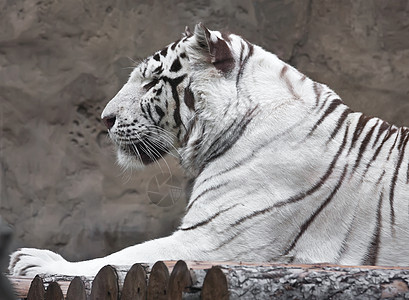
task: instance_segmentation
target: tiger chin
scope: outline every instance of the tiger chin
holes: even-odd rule
[[[154,262],[160,260],[265,261],[304,263],[324,262],[351,265],[409,265],[409,153],[408,149],[409,129],[388,124],[382,120],[354,112],[343,103],[338,95],[325,85],[312,80],[270,53],[237,35],[210,30],[199,23],[193,33],[188,29],[182,38],[148,57],[133,70],[128,81],[102,112],[102,118],[117,149],[119,163],[127,167],[141,167],[154,162],[169,154],[178,156],[181,164],[194,181],[192,192],[181,225],[172,235],[129,247],[105,257],[79,262],[69,262],[56,253],[46,250],[23,248],[12,254],[9,269],[11,274],[33,276],[39,273],[74,275],[94,275],[105,264],[128,265],[138,262]]]

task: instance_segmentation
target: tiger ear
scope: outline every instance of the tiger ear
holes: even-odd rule
[[[185,30],[183,34],[184,37],[189,37],[193,36],[193,34],[188,26],[187,27],[186,25]]]
[[[194,34],[196,38],[199,47],[204,50],[206,56],[210,57],[210,61],[214,66],[215,68],[225,73],[230,72],[234,67],[235,63],[233,55],[231,50],[229,47],[227,42],[222,36],[219,32],[212,31],[207,28],[201,23],[200,23],[195,26]]]

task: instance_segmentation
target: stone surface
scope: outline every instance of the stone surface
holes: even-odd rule
[[[116,0],[62,1],[0,0],[0,214],[14,229],[15,237],[13,247],[26,246],[52,249],[73,260],[105,255],[129,245],[168,234],[178,225],[186,200],[180,194],[174,206],[159,206],[151,202],[148,193],[150,180],[168,169],[164,162],[150,167],[142,173],[123,172],[115,163],[113,150],[99,116],[104,106],[126,80],[134,63],[180,37],[185,25],[193,26],[201,20],[211,29],[222,29],[237,33],[273,52],[311,77],[332,87],[353,109],[377,116],[399,125],[408,125],[409,103],[409,4],[406,0],[386,1],[254,1],[247,0],[213,1],[142,1]],[[176,161],[168,158],[170,168],[183,187],[183,176]],[[169,193],[169,186],[159,189],[162,194]]]

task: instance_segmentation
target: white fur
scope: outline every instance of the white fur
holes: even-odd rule
[[[379,141],[374,143],[381,121],[374,118],[368,121],[354,146],[352,142],[361,113],[350,113],[334,138],[329,138],[347,106],[340,104],[310,133],[312,129],[338,95],[324,85],[316,83],[256,45],[243,68],[239,59],[249,54],[252,46],[236,35],[231,35],[228,44],[236,63],[232,71],[224,75],[213,66],[214,59],[198,46],[198,41],[205,41],[205,28],[197,26],[194,35],[186,38],[161,61],[167,70],[180,53],[186,52],[190,61],[183,60],[181,74],[188,74],[178,88],[182,123],[180,137],[176,138],[177,130],[172,127],[172,111],[176,103],[169,101],[170,109],[164,118],[170,122],[167,140],[158,131],[156,138],[176,148],[181,157],[181,163],[188,173],[196,177],[187,212],[178,231],[170,236],[130,247],[103,258],[73,263],[65,261],[62,257],[47,250],[21,249],[11,256],[10,270],[12,274],[60,273],[74,275],[93,275],[105,264],[132,264],[136,262],[154,262],[161,259],[261,261],[290,261],[306,263],[327,262],[345,264],[362,264],[373,240],[376,224],[378,202],[382,193],[380,241],[376,263],[382,265],[409,265],[409,216],[408,207],[409,189],[406,180],[409,152],[404,154],[394,192],[394,204],[395,224],[391,223],[390,193],[392,180],[397,164],[400,150],[394,147],[389,158],[389,152],[395,141],[400,139],[399,131],[386,140],[376,159],[365,173],[365,169],[381,141],[386,138],[386,131],[381,134]],[[141,114],[139,103],[152,96],[152,91],[145,92],[141,87],[150,81],[140,74],[147,65],[143,64],[134,70],[128,82],[106,107],[102,116],[116,115],[118,125],[125,117],[132,118]],[[210,159],[215,147],[225,145],[237,137],[233,131],[224,131],[238,120],[246,120],[245,115],[252,110],[250,121],[244,131],[231,147],[221,155],[204,165]],[[183,101],[184,88],[189,85],[195,97],[195,111],[190,110]],[[319,188],[308,194],[309,190],[324,177],[344,141],[348,127],[346,142],[327,178]],[[118,160],[123,165],[141,167],[141,161],[119,151]],[[353,169],[366,135],[376,124],[366,150],[361,156],[359,165]],[[291,244],[314,213],[317,214],[291,249]],[[210,31],[210,43],[224,38],[219,32]],[[306,192],[306,197],[285,205],[280,204]],[[150,58],[147,73],[156,68],[160,63]],[[110,129],[112,139],[118,142],[117,125]],[[168,85],[161,96],[171,100],[171,91]],[[335,194],[319,213],[318,209],[331,194]],[[141,121],[142,129],[150,125]],[[165,71],[166,76],[179,76]],[[243,75],[236,81],[240,69]],[[197,228],[185,230],[192,226]]]

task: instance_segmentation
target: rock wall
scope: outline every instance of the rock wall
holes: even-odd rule
[[[69,259],[84,259],[107,254],[129,245],[168,234],[178,225],[186,202],[181,189],[175,195],[173,187],[183,187],[184,181],[182,173],[174,160],[168,158],[168,164],[153,165],[142,173],[125,172],[116,166],[113,150],[99,116],[104,106],[126,80],[134,63],[180,37],[185,25],[192,26],[202,20],[210,29],[222,29],[237,33],[273,52],[314,79],[329,85],[355,110],[383,118],[398,125],[408,125],[409,103],[409,1],[252,1],[248,0],[212,1],[189,1],[69,0],[65,1],[51,0],[0,0],[0,165],[0,214],[14,229],[14,247],[23,246],[47,248],[57,251]],[[170,169],[177,183],[166,180]]]

